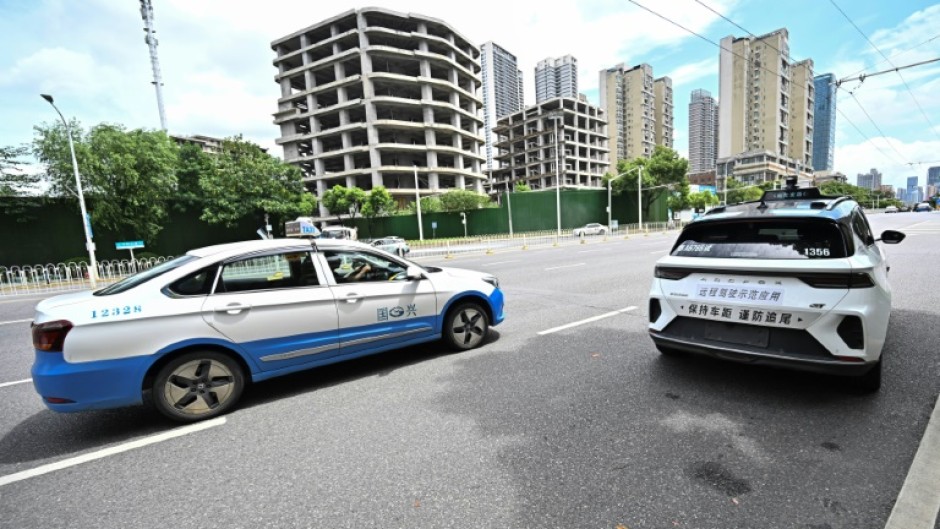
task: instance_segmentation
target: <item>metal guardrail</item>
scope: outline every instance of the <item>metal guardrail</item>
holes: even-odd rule
[[[83,261],[54,264],[14,266],[10,267],[0,266],[0,296],[26,295],[91,289],[88,264]],[[165,262],[173,257],[158,257],[134,260],[111,260],[98,262],[98,284],[102,286]]]
[[[435,257],[451,257],[459,254],[482,253],[493,253],[506,250],[567,245],[598,241],[613,238],[625,238],[664,232],[682,227],[684,223],[676,220],[676,222],[644,223],[642,232],[637,224],[623,225],[603,235],[589,235],[581,237],[574,236],[571,230],[564,230],[560,236],[556,230],[516,233],[511,237],[507,234],[475,236],[464,238],[456,238],[419,241],[407,241],[411,249],[408,258]]]

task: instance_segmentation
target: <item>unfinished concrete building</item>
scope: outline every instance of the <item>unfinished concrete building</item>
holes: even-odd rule
[[[318,196],[336,184],[369,190],[382,184],[401,204],[415,199],[417,174],[417,191],[424,196],[451,189],[469,189],[482,193],[485,176],[481,170],[482,110],[479,48],[442,20],[377,8],[351,10],[271,42],[281,90],[275,121],[282,133],[276,142],[284,147],[285,161],[301,168],[307,184]]]
[[[574,98],[558,98],[548,100],[501,118],[494,130],[499,136],[497,147],[500,153],[496,158],[500,167],[494,171],[492,187],[497,190],[512,188],[518,183],[527,184],[532,190],[554,188],[560,181],[562,186],[577,187],[603,187],[602,178],[609,169],[607,129],[607,122],[602,109]],[[562,170],[560,179],[556,166],[560,161]]]

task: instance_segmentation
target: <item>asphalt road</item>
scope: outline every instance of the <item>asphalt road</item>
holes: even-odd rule
[[[0,298],[0,483],[19,473],[97,453],[101,458],[0,485],[0,528],[172,527],[593,528],[882,528],[900,490],[940,389],[938,262],[940,258],[940,214],[872,215],[873,229],[900,228],[909,239],[888,248],[895,303],[886,346],[884,386],[876,395],[860,395],[835,378],[754,367],[691,357],[661,358],[646,335],[646,304],[653,263],[668,250],[676,234],[603,240],[594,237],[583,244],[421,262],[491,271],[499,276],[507,297],[508,319],[492,331],[486,346],[464,354],[447,354],[435,343],[285,377],[253,386],[237,410],[207,428],[132,449],[128,443],[181,429],[143,408],[62,415],[46,410],[28,382],[32,354],[28,322],[37,299]],[[595,320],[550,333],[538,334],[590,318]]]

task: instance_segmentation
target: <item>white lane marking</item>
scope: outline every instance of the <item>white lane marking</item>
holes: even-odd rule
[[[34,320],[31,317],[30,319],[13,320],[1,322],[0,321],[0,325],[4,325],[18,323],[30,322]]]
[[[906,478],[884,529],[934,529],[940,509],[940,398],[939,396]]]
[[[579,263],[571,265],[566,265],[546,268],[543,270],[548,271],[560,269],[577,267],[586,265],[586,263]]]
[[[0,487],[16,482],[31,478],[110,456],[164,441],[224,424],[226,420],[225,416],[203,422],[178,428],[165,432],[79,456],[75,457],[5,476],[0,476]]]
[[[568,329],[577,326],[614,316],[634,310],[638,307],[634,306],[631,306],[626,308],[614,311],[589,318],[564,325],[538,332],[537,335],[545,335]]]
[[[27,379],[10,382],[0,383],[0,388],[32,382],[32,381],[31,377]]]
[[[653,254],[666,253],[670,251],[670,250],[666,249],[668,250],[662,250],[650,252],[648,253]]]
[[[487,263],[485,264],[493,265],[506,264],[520,262],[520,260],[510,260],[508,261],[501,261],[497,262]]]
[[[596,250],[582,250],[577,252],[580,253],[588,253],[599,252],[603,250],[598,250],[594,249]]]

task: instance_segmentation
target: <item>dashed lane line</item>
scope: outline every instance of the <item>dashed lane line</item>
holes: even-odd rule
[[[585,263],[576,263],[576,264],[553,267],[546,268],[543,270],[548,271],[550,271],[560,269],[571,268],[575,267],[584,266],[587,264]]]
[[[11,324],[29,322],[33,321],[32,317],[29,319],[13,320],[0,322],[0,325],[4,325]]]
[[[0,487],[74,466],[93,461],[164,441],[179,437],[225,424],[226,418],[221,417],[174,429],[169,431],[139,439],[97,451],[5,476],[0,476]]]
[[[596,321],[614,316],[631,311],[635,310],[637,306],[632,306],[603,314],[582,320],[545,330],[537,333],[537,335],[546,335]]]
[[[32,382],[32,378],[27,379],[15,381],[10,382],[0,383],[0,388],[23,384]]]

